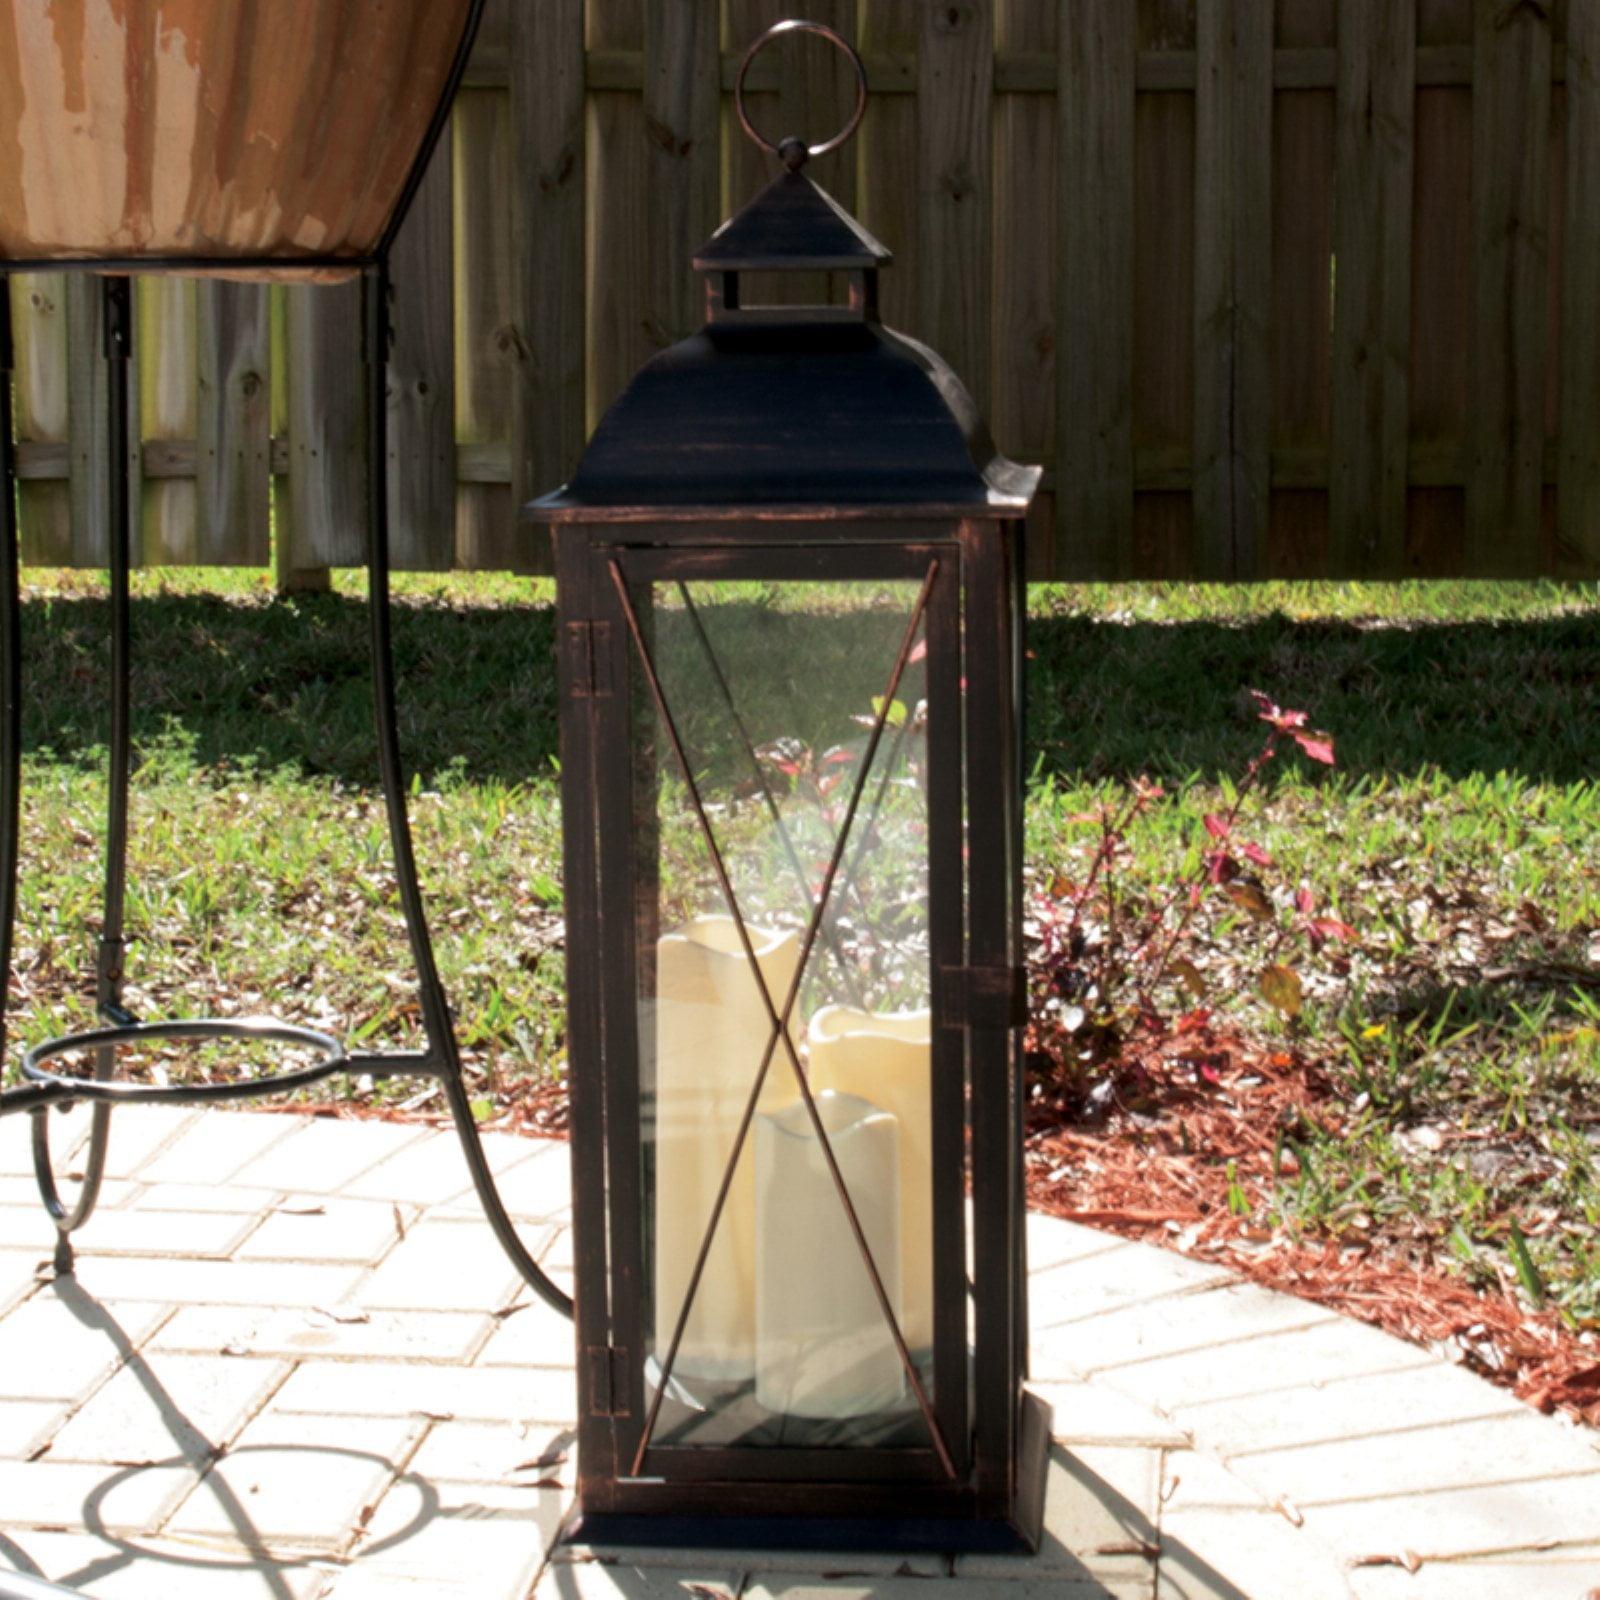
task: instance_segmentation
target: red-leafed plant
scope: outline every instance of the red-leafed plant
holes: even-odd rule
[[[1084,1089],[1100,1068],[1116,1058],[1131,1033],[1193,1033],[1209,1021],[1212,986],[1198,959],[1199,914],[1222,898],[1242,914],[1254,993],[1285,1019],[1297,1019],[1304,1003],[1303,981],[1287,955],[1301,941],[1315,955],[1331,941],[1352,941],[1356,931],[1338,917],[1318,914],[1313,890],[1302,882],[1286,905],[1275,902],[1262,875],[1275,867],[1271,853],[1242,832],[1245,810],[1270,765],[1287,746],[1320,765],[1334,765],[1334,743],[1327,733],[1310,728],[1306,712],[1282,709],[1262,693],[1251,691],[1258,716],[1268,729],[1264,744],[1247,765],[1227,807],[1202,815],[1205,843],[1197,867],[1163,889],[1133,888],[1126,881],[1131,827],[1166,797],[1160,785],[1137,779],[1125,799],[1070,819],[1095,830],[1095,842],[1080,875],[1060,869],[1039,881],[1029,919],[1031,990],[1030,1050],[1035,1065],[1065,1089]]]

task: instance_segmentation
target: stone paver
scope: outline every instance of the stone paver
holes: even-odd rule
[[[179,1458],[201,1464],[225,1444],[288,1376],[288,1364],[278,1361],[143,1353],[134,1357],[69,1420],[51,1442],[50,1459],[123,1465],[164,1463]]]
[[[236,1543],[246,1531],[279,1557],[316,1551],[335,1553],[345,1549],[395,1477],[395,1462],[406,1460],[427,1425],[418,1418],[309,1417],[270,1410],[249,1423],[182,1504],[167,1526],[170,1533]]]
[[[253,1216],[217,1211],[170,1211],[142,1212],[129,1209],[113,1209],[97,1215],[90,1245],[96,1254],[160,1255],[182,1257],[225,1258],[238,1248],[257,1225]],[[36,1194],[31,1205],[11,1204],[0,1206],[0,1245],[21,1247],[46,1252],[53,1250],[57,1230],[38,1203]]]
[[[296,1198],[276,1204],[236,1252],[240,1260],[274,1260],[367,1263],[378,1259],[404,1236],[417,1217],[416,1209],[397,1202]]]
[[[522,1281],[486,1225],[464,1220],[423,1221],[399,1240],[355,1293],[356,1302],[367,1308],[497,1310],[510,1304]]]
[[[304,1117],[139,1109],[113,1128],[113,1172],[100,1213],[81,1237],[76,1278],[51,1282],[51,1231],[33,1205],[27,1142],[15,1119],[0,1125],[0,1562],[111,1600],[248,1600],[912,1600],[934,1582],[959,1600],[1581,1600],[1600,1585],[1600,1458],[1593,1433],[1560,1425],[1433,1356],[1311,1306],[1237,1282],[1220,1269],[1041,1216],[1029,1217],[1035,1388],[1055,1412],[1045,1548],[1035,1557],[553,1548],[573,1485],[573,1329],[521,1287],[481,1219],[452,1133]],[[565,1147],[491,1135],[487,1152],[530,1249],[559,1272],[571,1263]],[[72,1125],[57,1129],[61,1171],[73,1171]]]
[[[275,1142],[234,1174],[231,1181],[234,1186],[306,1193],[333,1194],[373,1167],[428,1136],[423,1128],[336,1119],[320,1119],[301,1125],[287,1138]]]
[[[180,1308],[151,1343],[154,1349],[216,1354],[338,1358],[348,1360],[466,1362],[490,1338],[497,1319],[477,1312],[368,1312],[356,1306],[273,1308],[241,1306]]]
[[[165,1305],[126,1301],[110,1307],[87,1299],[70,1280],[38,1290],[31,1299],[0,1320],[0,1401],[6,1397],[71,1400],[85,1397],[147,1339],[171,1310]]]

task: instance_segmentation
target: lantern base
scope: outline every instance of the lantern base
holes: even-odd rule
[[[1009,1514],[1000,1516],[951,1516],[727,1515],[615,1512],[585,1513],[580,1499],[557,1540],[565,1545],[854,1552],[902,1552],[1034,1554],[1042,1539],[1046,1476],[1049,1464],[1051,1407],[1027,1390],[1022,1395],[1015,1496]],[[773,1484],[773,1500],[797,1501],[805,1494],[801,1484]]]

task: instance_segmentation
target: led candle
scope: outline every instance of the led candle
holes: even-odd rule
[[[810,1418],[856,1417],[896,1408],[905,1395],[904,1368],[805,1105],[799,1102],[757,1118],[755,1130],[756,1303],[756,1399],[775,1413]],[[815,1097],[819,1117],[891,1306],[900,1314],[897,1133],[895,1118],[856,1096],[824,1092]]]
[[[904,1338],[913,1355],[930,1351],[933,1343],[931,1101],[931,1020],[929,1010],[875,1013],[847,1006],[828,1006],[813,1015],[809,1028],[810,1080],[815,1087],[861,1097],[893,1114],[899,1125],[899,1226]]]
[[[658,939],[655,1015],[655,1355],[664,1363],[713,1207],[770,1032],[770,1018],[734,922],[726,916],[703,916]],[[748,1135],[672,1370],[676,1378],[727,1381],[747,1381],[755,1372],[753,1159]],[[800,958],[796,934],[749,924],[747,932],[774,1008],[780,1011]],[[781,1041],[772,1058],[758,1108],[774,1109],[796,1098],[793,1069]]]

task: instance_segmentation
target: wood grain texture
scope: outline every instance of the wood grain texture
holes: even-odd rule
[[[588,283],[587,423],[590,432],[640,366],[663,346],[659,331],[652,328],[649,301],[652,270],[645,251],[649,159],[642,101],[637,93],[603,92],[590,95],[587,125],[587,261]],[[636,0],[591,0],[588,15],[590,45],[642,47],[644,12]]]
[[[360,564],[364,560],[365,476],[365,424],[359,283],[332,286],[289,285],[284,288],[286,426],[290,455],[283,495],[279,499],[278,537],[274,555],[279,587],[297,587],[320,581],[311,575],[333,566]]]
[[[53,274],[17,274],[6,279],[12,307],[14,348],[14,426],[20,458],[32,444],[57,447],[66,455],[70,432],[67,347],[66,278]],[[71,496],[66,482],[31,482],[24,479],[18,486],[20,556],[25,563],[48,566],[70,564],[72,545]]]
[[[1058,121],[1053,95],[997,94],[994,111],[993,279],[989,419],[999,447],[1011,456],[1036,462],[1054,458],[1056,431],[1057,262],[1060,179],[1057,159]],[[997,0],[995,53],[1038,55],[1054,64],[1057,34],[1057,0]],[[1055,497],[1039,496],[1028,518],[1026,553],[1030,576],[1047,576],[1055,570]]]
[[[467,89],[458,98],[452,127],[453,196],[456,215],[454,279],[454,390],[457,480],[455,534],[455,562],[470,570],[514,567],[527,545],[518,541],[511,481],[513,427],[532,423],[531,411],[513,399],[514,384],[527,374],[526,348],[518,328],[518,274],[511,252],[512,214],[510,96],[502,90]],[[498,482],[485,484],[474,469],[486,452],[494,452],[501,466]]]
[[[1196,251],[1194,485],[1195,515],[1194,576],[1211,579],[1239,578],[1258,572],[1265,552],[1270,484],[1270,200],[1272,12],[1255,0],[1198,0],[1197,21],[1196,156]]]
[[[992,240],[991,191],[994,30],[993,0],[949,0],[924,6],[918,58],[919,84],[919,334],[955,368],[982,412],[988,413],[991,392]]]
[[[70,566],[104,566],[110,550],[107,510],[108,472],[108,368],[104,356],[104,324],[101,279],[76,273],[67,278],[65,287],[69,414],[69,494],[71,523]],[[139,496],[136,483],[130,497],[130,549],[137,551]],[[138,438],[137,373],[130,373],[129,417],[134,439]]]
[[[193,0],[151,0],[139,5],[12,6],[0,40],[0,257],[23,261],[80,256],[256,257],[361,256],[377,246],[446,84],[468,17],[469,0],[277,0],[271,8]]]
[[[582,0],[543,0],[537,5],[517,4],[512,11],[510,116],[512,201],[510,235],[516,314],[512,335],[512,499],[517,506],[563,482],[576,462],[586,433],[585,364],[585,203],[584,11]]]
[[[1060,14],[1059,160],[1062,231],[1058,306],[1056,540],[1057,570],[1063,575],[1125,576],[1132,571],[1132,312],[1135,14],[1122,0],[1073,0]]]
[[[271,458],[269,290],[264,285],[210,282],[197,285],[196,519],[194,559],[221,564],[265,566],[271,557]]]
[[[917,186],[906,181],[907,174],[918,170],[920,103],[916,94],[892,95],[879,92],[879,83],[889,68],[876,69],[876,62],[893,63],[893,70],[915,82],[924,7],[923,0],[875,0],[861,10],[859,46],[867,60],[872,97],[855,142],[857,150],[857,214],[866,227],[894,253],[895,260],[880,276],[880,309],[884,322],[922,338],[918,239],[920,198]]]
[[[1476,576],[1530,575],[1538,570],[1540,552],[1546,337],[1547,163],[1551,84],[1552,30],[1546,7],[1501,0],[1476,0],[1474,19],[1474,77],[1472,135],[1473,286],[1471,468],[1467,493],[1466,570]]]
[[[1594,577],[1600,570],[1600,180],[1600,5],[1594,0],[1569,0],[1567,15],[1565,188],[1561,243],[1560,442],[1557,495],[1558,570]]]
[[[718,7],[695,0],[656,0],[645,8],[643,113],[647,145],[645,250],[650,274],[648,314],[652,342],[663,347],[696,330],[704,319],[701,283],[691,267],[692,257],[720,222],[720,32]]]
[[[393,336],[387,386],[387,458],[390,552],[394,566],[416,570],[449,570],[455,561],[456,473],[453,338],[453,155],[449,130],[441,138],[395,245],[391,264]]]
[[[196,285],[190,280],[164,275],[135,280],[136,339],[140,432],[145,440],[164,442],[196,438],[198,405]],[[139,535],[133,558],[144,565],[169,565],[198,560],[195,481],[145,478],[140,488]]]
[[[1400,576],[1404,570],[1411,317],[1411,255],[1413,190],[1415,11],[1380,0],[1340,0],[1340,71],[1337,92],[1335,287],[1332,381],[1332,454],[1330,484],[1330,562],[1339,576]]]

